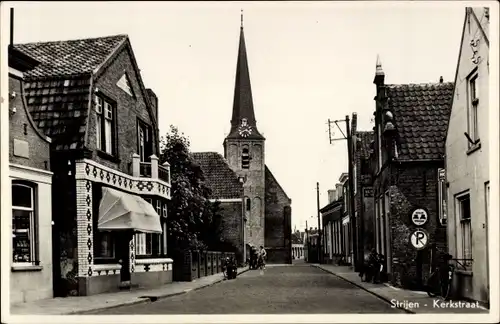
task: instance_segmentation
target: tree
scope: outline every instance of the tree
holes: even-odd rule
[[[211,191],[205,184],[205,180],[202,169],[192,158],[189,151],[190,143],[189,139],[175,127],[171,125],[170,130],[160,141],[161,150],[160,159],[161,164],[168,160],[170,165],[172,196],[168,204],[169,216],[167,221],[168,229],[167,235],[169,250],[183,251],[189,249],[205,249],[215,243],[220,238],[220,208],[219,204],[209,202]]]

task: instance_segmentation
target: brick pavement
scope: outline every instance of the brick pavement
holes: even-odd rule
[[[409,313],[420,314],[436,313],[438,314],[453,313],[476,314],[481,313],[485,314],[489,313],[488,309],[481,306],[478,308],[446,308],[442,298],[438,297],[430,298],[426,292],[408,290],[394,287],[388,284],[375,284],[363,282],[357,273],[353,271],[351,267],[347,266],[340,266],[324,264],[314,264],[312,265],[343,279],[367,291]]]
[[[61,297],[11,305],[10,310],[10,315],[60,315],[83,314],[93,311],[102,310],[128,305],[132,305],[150,302],[150,301],[182,294],[212,285],[219,282],[223,281],[223,274],[219,273],[212,275],[197,279],[191,282],[174,282],[158,288],[150,289],[139,288],[128,291],[124,291],[87,296],[67,297],[61,298]],[[246,272],[249,268],[238,268],[238,275]]]
[[[213,315],[236,314],[257,314],[261,315],[272,314],[295,314],[300,315],[327,314],[396,314],[405,315],[403,311],[393,307],[388,303],[346,281],[307,264],[298,265],[270,265],[264,270],[250,270],[234,280],[227,281],[193,292],[150,303],[120,307],[91,313],[88,315],[115,315],[132,314],[136,315],[181,314],[204,314]],[[334,315],[330,319],[339,318]]]

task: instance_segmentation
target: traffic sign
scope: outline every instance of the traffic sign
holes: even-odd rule
[[[410,236],[410,241],[412,245],[415,249],[420,250],[424,249],[427,245],[429,240],[429,235],[426,230],[420,229],[416,229]]]
[[[424,225],[427,221],[428,219],[428,215],[426,211],[423,209],[419,208],[414,210],[411,216],[412,221],[415,225],[420,226]]]

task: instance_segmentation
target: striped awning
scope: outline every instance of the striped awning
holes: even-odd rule
[[[162,233],[160,217],[151,204],[150,204],[141,197],[113,189],[105,187],[102,190],[102,198],[100,202],[99,208],[98,229],[102,231],[109,231],[132,230],[136,232],[151,233]]]

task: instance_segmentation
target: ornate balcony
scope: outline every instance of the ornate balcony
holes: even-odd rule
[[[170,164],[167,162],[163,163],[163,165],[159,165],[158,161],[158,157],[154,155],[150,156],[150,162],[141,162],[139,155],[135,154],[133,155],[132,170],[132,175],[135,177],[141,177],[146,178],[159,179],[165,182],[170,185]]]

